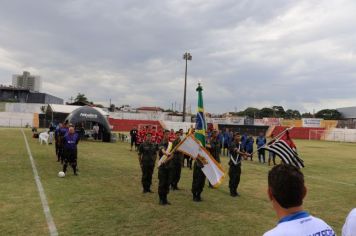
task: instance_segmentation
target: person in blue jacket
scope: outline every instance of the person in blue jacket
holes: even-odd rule
[[[223,146],[223,155],[225,155],[225,149],[226,151],[226,156],[230,155],[229,154],[229,149],[228,151],[231,142],[231,138],[230,133],[228,128],[226,128],[224,133],[223,134],[223,141],[224,139]]]
[[[246,145],[247,139],[248,137],[246,133],[244,133],[241,137],[241,149],[244,151],[246,151]]]
[[[256,139],[256,143],[258,151],[258,158],[260,163],[265,163],[265,150],[266,149],[260,148],[266,144],[266,139],[263,133],[261,131],[259,135]]]
[[[245,148],[247,153],[250,154],[250,159],[252,162],[253,158],[253,150],[254,140],[252,136],[253,135],[249,135],[246,142]]]

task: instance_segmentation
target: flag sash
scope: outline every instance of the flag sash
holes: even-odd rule
[[[163,155],[159,160],[157,165],[158,167],[168,158],[167,155]],[[168,143],[168,148],[167,146],[166,152],[170,153],[172,150],[173,143],[171,142]]]

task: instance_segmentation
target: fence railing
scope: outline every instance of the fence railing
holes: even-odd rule
[[[324,140],[328,141],[347,142],[356,142],[356,130],[346,129],[344,131],[340,130],[336,131],[324,130],[310,130],[309,135],[309,140]]]
[[[19,118],[0,118],[0,127],[31,127],[33,121],[31,120]]]

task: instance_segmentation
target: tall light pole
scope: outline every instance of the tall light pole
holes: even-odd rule
[[[188,60],[192,60],[192,57],[190,53],[186,52],[183,56],[183,60],[184,58],[186,62],[185,71],[185,77],[184,88],[184,92],[183,109],[183,122],[185,122],[186,110],[186,92],[187,76],[187,62]]]

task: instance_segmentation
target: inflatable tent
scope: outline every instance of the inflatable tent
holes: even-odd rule
[[[74,124],[74,125],[88,122],[92,122],[97,123],[102,130],[102,138],[103,142],[110,142],[111,136],[110,126],[108,121],[106,117],[98,110],[92,107],[87,106],[83,106],[76,109],[69,114],[65,120],[66,122]]]

